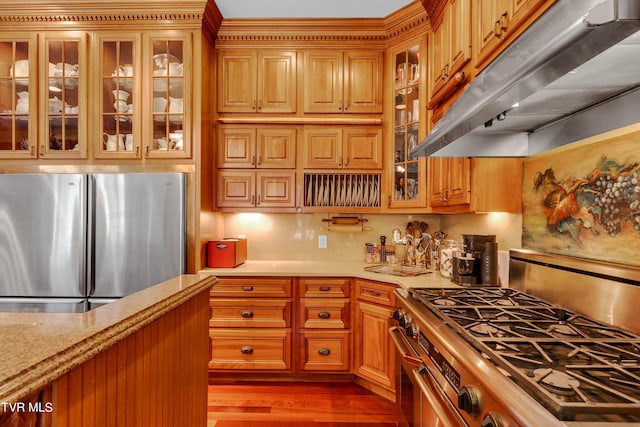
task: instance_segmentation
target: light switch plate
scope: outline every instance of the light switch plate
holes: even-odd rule
[[[319,235],[318,238],[318,248],[322,249],[326,249],[328,244],[327,235]]]

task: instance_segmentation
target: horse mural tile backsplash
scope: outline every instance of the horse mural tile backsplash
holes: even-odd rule
[[[640,265],[640,162],[640,123],[557,148],[526,159],[524,164],[523,195],[523,248],[545,252],[620,263]]]

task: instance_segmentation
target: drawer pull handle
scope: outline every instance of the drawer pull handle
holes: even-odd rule
[[[368,291],[370,295],[378,297],[382,296],[380,292],[369,290],[371,291]]]
[[[242,354],[244,354],[248,355],[253,354],[254,350],[253,347],[249,346],[242,346],[240,350]]]
[[[323,347],[318,349],[318,354],[323,356],[327,356],[330,355],[331,351],[329,348]]]
[[[252,286],[243,286],[241,287],[242,291],[249,292],[254,290],[254,287]]]
[[[320,288],[319,286],[319,291],[326,292],[331,290],[331,287],[327,286],[321,286]]]
[[[253,318],[254,314],[252,311],[248,310],[241,312],[241,316],[244,318]]]
[[[318,313],[318,317],[322,319],[329,319],[331,316],[330,312],[322,311]]]

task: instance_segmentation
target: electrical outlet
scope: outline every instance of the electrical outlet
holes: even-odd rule
[[[327,247],[328,242],[327,239],[327,235],[319,235],[318,238],[318,248],[322,249],[326,249]]]

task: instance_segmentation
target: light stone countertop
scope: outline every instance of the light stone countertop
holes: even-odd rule
[[[206,268],[199,272],[203,274],[210,274],[222,277],[241,276],[270,276],[293,277],[349,277],[365,279],[399,285],[404,288],[420,287],[443,288],[460,287],[448,279],[440,276],[439,272],[431,271],[431,273],[410,277],[397,276],[364,271],[365,267],[372,266],[372,264],[353,262],[316,261],[261,260],[249,260],[234,268]]]
[[[86,361],[177,307],[214,284],[217,280],[213,276],[196,274],[179,276],[85,313],[0,313],[0,340],[3,344],[0,359],[0,402],[19,402]],[[0,404],[0,414],[4,410]]]

